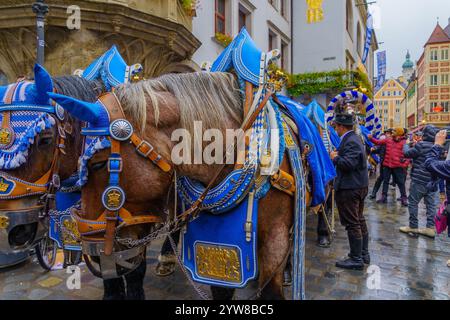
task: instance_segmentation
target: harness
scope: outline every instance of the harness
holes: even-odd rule
[[[57,131],[57,142],[50,168],[45,174],[34,182],[30,182],[10,176],[4,172],[0,172],[0,200],[8,200],[17,199],[48,194],[47,199],[52,198],[56,189],[60,187],[59,171],[61,154],[65,154],[65,148],[66,134],[72,134],[72,127],[66,119],[64,109],[57,104],[53,104],[48,106],[38,105],[28,105],[24,106],[18,105],[13,105],[13,98],[19,85],[25,81],[20,81],[8,87],[4,100],[4,106],[1,107],[2,115],[2,128],[0,132],[0,143],[6,146],[13,143],[14,136],[14,132],[10,124],[11,112],[23,110],[30,111],[37,111],[51,114],[56,123]]]
[[[102,197],[102,203],[105,209],[103,213],[95,220],[83,219],[77,209],[74,216],[77,221],[80,234],[84,239],[99,241],[105,241],[104,254],[109,257],[112,254],[115,234],[117,229],[127,226],[162,222],[161,217],[153,213],[148,213],[141,216],[134,216],[124,207],[126,200],[126,195],[124,190],[120,186],[120,177],[123,167],[123,160],[121,154],[121,147],[123,143],[132,143],[135,147],[136,152],[141,156],[149,160],[164,172],[171,173],[173,169],[169,161],[156,151],[151,143],[141,138],[135,133],[131,124],[125,117],[122,107],[115,94],[112,92],[100,96],[98,102],[104,106],[108,113],[110,121],[109,128],[96,129],[95,134],[102,135],[107,136],[111,144],[111,153],[108,159],[107,169],[109,174],[109,185],[104,191]],[[88,128],[84,128],[81,133],[86,136],[95,133]],[[104,238],[94,237],[100,233],[104,233]]]

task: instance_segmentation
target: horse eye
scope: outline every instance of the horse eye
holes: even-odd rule
[[[53,140],[52,137],[44,137],[39,139],[38,144],[40,146],[47,146],[51,144]]]
[[[98,162],[90,165],[90,168],[95,171],[101,170],[102,169],[106,166],[107,162],[108,161],[101,161],[103,162]]]

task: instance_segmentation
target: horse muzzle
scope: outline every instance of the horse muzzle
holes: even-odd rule
[[[44,218],[44,207],[39,205],[33,205],[27,206],[29,203],[23,203],[22,201],[10,200],[0,202],[0,251],[6,253],[17,253],[26,251],[32,247],[36,242],[44,236],[48,229],[47,225]]]

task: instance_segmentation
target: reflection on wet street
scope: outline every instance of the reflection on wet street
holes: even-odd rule
[[[337,269],[334,265],[335,261],[348,253],[348,246],[345,232],[336,219],[336,237],[330,249],[323,249],[316,246],[316,218],[313,214],[308,215],[306,274],[307,299],[450,299],[450,269],[445,265],[450,256],[450,242],[445,233],[432,240],[423,237],[413,238],[399,232],[398,227],[408,224],[408,215],[407,208],[401,208],[394,190],[391,186],[387,205],[377,204],[373,200],[366,199],[366,212],[371,238],[370,244],[372,260],[372,267],[363,271],[349,271]],[[57,270],[45,273],[33,258],[20,265],[0,271],[0,299],[101,299],[103,292],[101,280],[90,274],[85,265],[81,265],[81,289],[69,290],[66,283],[70,275],[64,270]],[[145,283],[146,299],[198,299],[197,294],[178,267],[174,274],[166,278],[157,277],[154,272],[158,254],[162,241],[157,241],[149,248],[147,257],[148,265]],[[237,291],[237,297],[242,299],[253,295],[256,286],[254,282],[248,289]],[[425,223],[424,207],[421,205],[421,224]],[[289,298],[289,287],[285,291]],[[208,287],[200,286],[208,292]]]

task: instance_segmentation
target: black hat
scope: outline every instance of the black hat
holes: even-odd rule
[[[354,114],[346,113],[340,113],[335,115],[335,123],[338,124],[347,126],[351,126],[355,124],[355,116]]]

